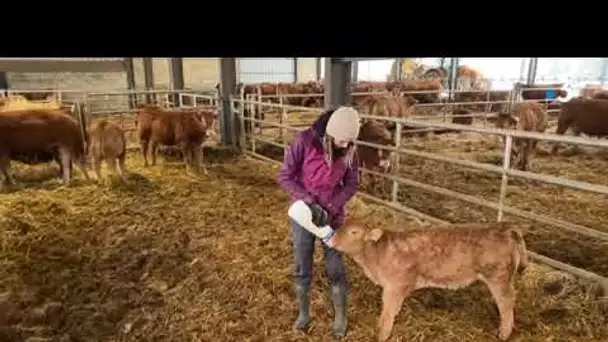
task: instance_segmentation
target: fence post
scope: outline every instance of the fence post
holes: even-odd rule
[[[401,144],[402,128],[402,122],[396,122],[395,139],[395,149],[399,149]],[[392,194],[391,199],[393,203],[398,203],[398,197],[399,183],[395,180],[393,180],[392,189]],[[394,171],[398,173],[400,166],[400,152],[396,151],[396,155],[394,159],[395,164],[394,167]]]
[[[181,93],[182,94],[180,90],[177,94],[176,99],[177,97],[177,107],[180,108],[184,105],[183,104]],[[192,106],[195,107],[195,105]]]
[[[492,111],[493,104],[491,101],[491,92],[489,88],[488,89],[486,99],[486,103],[484,117],[484,128],[487,128],[488,122],[488,116]],[[496,106],[499,107],[501,106]]]
[[[240,132],[239,132],[241,127],[237,120],[239,119],[239,115],[235,112],[234,101],[234,96],[233,94],[229,94],[229,99],[228,104],[231,111],[232,117],[232,146],[240,148],[238,145],[239,145],[240,141]],[[195,97],[192,101],[196,101]]]
[[[257,103],[259,104],[255,105],[256,110],[254,113],[253,117],[261,120],[262,116],[262,112],[263,108],[261,103]],[[255,101],[257,102],[261,102],[263,101],[261,88],[259,85],[257,88],[257,97],[254,97]],[[254,127],[259,126],[259,134],[262,134],[262,124],[263,123],[259,122],[254,124],[253,128]]]
[[[252,129],[248,132],[251,146],[251,151],[256,154],[256,140],[254,136],[255,134],[255,127],[256,123],[252,120],[248,120],[251,128]],[[249,118],[255,119],[255,111],[257,107],[256,106],[252,101],[256,99],[256,94],[247,94],[248,100],[248,104],[250,108],[248,115]]]
[[[510,162],[512,150],[512,139],[513,139],[511,135],[506,135],[504,142],[503,162],[503,166],[501,184],[498,206],[498,214],[497,221],[501,222],[503,218],[503,211],[504,201],[506,197],[507,188],[508,182],[508,177],[507,173],[510,168]]]
[[[240,102],[239,110],[236,107],[236,103],[234,97],[235,96],[231,96],[231,103],[233,110],[234,115],[237,117],[239,125],[239,149],[241,153],[244,153],[246,146],[246,139],[245,137],[247,133],[245,129],[245,121],[244,117],[245,109],[245,102]]]
[[[280,104],[279,111],[280,111],[279,116],[279,122],[281,125],[285,124],[286,119],[287,115],[287,109],[283,107],[284,103],[284,98],[282,93],[279,97],[279,106]],[[283,141],[284,135],[284,131],[283,127],[279,127],[279,136],[281,140],[282,141]]]

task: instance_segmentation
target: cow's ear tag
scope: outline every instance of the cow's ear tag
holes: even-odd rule
[[[551,100],[555,99],[557,96],[556,97],[556,92],[553,90],[548,90],[546,94],[546,97]]]

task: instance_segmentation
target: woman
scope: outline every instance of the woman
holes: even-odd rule
[[[279,184],[290,193],[293,202],[301,199],[310,206],[316,226],[328,224],[334,229],[338,229],[344,222],[346,204],[358,190],[358,162],[356,158],[354,142],[359,134],[360,125],[358,112],[350,107],[341,107],[335,110],[330,110],[322,114],[311,127],[300,133],[285,151],[284,163],[279,176]],[[310,320],[309,309],[310,298],[308,294],[312,276],[313,257],[315,236],[290,219],[295,261],[294,287],[299,306],[299,314],[294,327],[298,330],[305,330]],[[325,267],[332,287],[332,298],[334,309],[334,321],[331,335],[337,339],[344,337],[347,329],[346,307],[347,289],[346,271],[341,253],[323,245]]]

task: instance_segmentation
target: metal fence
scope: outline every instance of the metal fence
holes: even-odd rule
[[[362,192],[361,196],[386,206],[426,220],[437,222],[441,220],[403,205],[397,196],[400,186],[408,186],[495,210],[496,220],[501,221],[506,213],[594,238],[603,241],[608,241],[608,233],[600,231],[581,225],[526,211],[506,205],[505,200],[510,178],[521,178],[608,196],[608,187],[559,177],[511,169],[510,164],[511,147],[514,139],[523,138],[545,141],[608,148],[608,141],[595,140],[576,137],[505,130],[428,121],[415,118],[392,118],[361,115],[366,119],[395,122],[396,128],[396,146],[382,146],[359,141],[358,144],[393,151],[398,162],[402,155],[407,155],[444,162],[490,172],[500,175],[500,195],[495,202],[433,185],[427,184],[395,174],[382,174],[367,170],[362,171],[392,182],[391,198],[387,200]],[[425,129],[437,128],[491,135],[504,138],[502,167],[405,148],[401,146],[401,133],[404,126]],[[244,153],[264,160],[281,163],[273,159],[266,157],[258,151],[259,143],[271,145],[283,149],[285,144],[274,140],[273,137],[261,136],[245,129],[246,124],[253,123],[278,128],[277,137],[282,138],[285,132],[298,132],[304,127],[294,127],[288,124],[286,119],[288,111],[296,111],[315,116],[319,109],[256,101],[239,97],[230,100],[242,135],[236,137],[243,147],[249,145]],[[170,99],[169,105],[179,107],[191,107],[200,105],[217,104],[217,95],[207,95],[190,92],[162,91],[88,93],[64,91],[56,91],[59,99],[72,98],[79,99],[90,117],[129,112],[134,98],[144,100],[152,96]],[[587,279],[598,281],[608,287],[606,278],[537,254],[531,254],[538,261]],[[272,108],[281,113],[278,123],[245,115],[244,108]],[[123,98],[121,107],[109,110],[92,110],[102,108],[101,104],[113,101],[113,97]]]
[[[396,123],[396,146],[384,146],[358,141],[358,144],[396,152],[397,166],[400,156],[407,155],[449,163],[479,170],[492,172],[500,175],[500,194],[497,201],[488,200],[406,178],[400,175],[390,174],[383,174],[368,170],[362,171],[392,181],[392,192],[390,200],[385,200],[368,193],[361,193],[361,196],[386,206],[420,218],[436,222],[441,220],[405,206],[397,199],[397,193],[400,186],[409,186],[433,193],[449,197],[480,206],[496,210],[496,221],[502,221],[506,213],[594,238],[603,241],[608,241],[608,233],[580,225],[508,206],[504,203],[508,188],[509,180],[513,178],[521,178],[604,195],[608,195],[608,187],[559,177],[511,169],[510,164],[513,139],[522,138],[587,146],[608,148],[608,141],[596,140],[577,137],[506,130],[427,121],[409,118],[392,118],[362,115],[362,118],[383,121],[390,121]],[[502,166],[497,166],[425,152],[401,148],[401,133],[404,127],[438,128],[504,137]],[[283,148],[287,145],[270,138],[251,133],[244,133],[239,138],[242,146],[250,145],[243,153],[274,163],[281,163],[264,155],[257,150],[260,143]],[[533,258],[537,261],[568,272],[584,278],[600,282],[608,289],[608,279],[598,275],[544,256],[532,253]],[[309,113],[319,111],[309,108],[237,99],[233,99],[233,108],[243,108],[248,106],[269,107],[284,112],[290,110]],[[283,131],[299,131],[305,128],[291,126],[281,122],[274,122],[246,116],[240,110],[237,112],[239,125],[244,126],[248,121],[263,124],[268,127],[275,127]]]

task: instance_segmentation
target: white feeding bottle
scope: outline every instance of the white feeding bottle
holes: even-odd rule
[[[329,242],[330,238],[334,235],[334,231],[328,224],[323,227],[319,227],[312,222],[312,213],[308,205],[302,200],[298,200],[293,203],[290,207],[288,211],[288,216],[305,229],[322,240],[326,245],[331,246]]]

